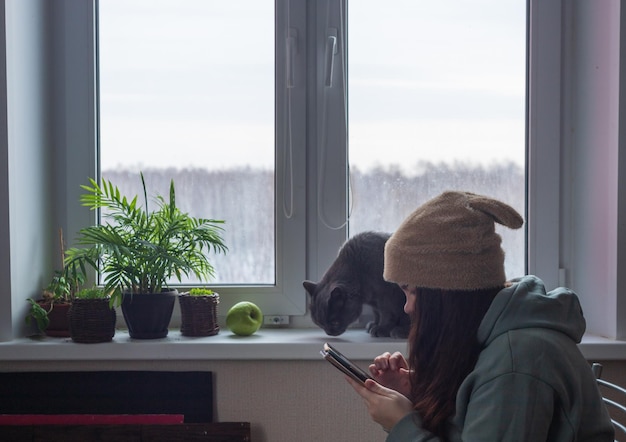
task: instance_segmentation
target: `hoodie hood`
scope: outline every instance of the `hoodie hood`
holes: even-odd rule
[[[504,289],[496,296],[479,327],[477,336],[480,343],[485,347],[500,335],[512,330],[528,328],[543,328],[559,331],[567,335],[578,344],[580,342],[585,331],[586,325],[578,298],[574,292],[566,288],[559,288],[547,293],[543,282],[535,276],[526,276],[517,280],[513,281],[513,285]]]

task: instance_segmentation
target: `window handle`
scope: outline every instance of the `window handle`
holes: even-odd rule
[[[326,64],[325,87],[332,87],[332,81],[334,66],[334,57],[337,53],[337,29],[333,28],[328,29],[328,34],[326,44]]]
[[[294,88],[294,70],[295,56],[297,53],[297,30],[294,28],[289,28],[288,31],[286,41],[286,88]]]

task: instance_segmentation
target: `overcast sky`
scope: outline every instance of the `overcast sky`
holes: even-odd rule
[[[263,0],[229,2],[205,0],[100,0],[101,137],[103,169],[117,166],[120,157],[129,165],[221,168],[248,164],[271,168],[273,159],[273,37],[274,2]],[[352,164],[362,168],[393,164],[409,167],[419,160],[490,162],[504,160],[524,164],[525,0],[392,0],[388,1],[356,0],[349,3],[349,61],[350,157]]]

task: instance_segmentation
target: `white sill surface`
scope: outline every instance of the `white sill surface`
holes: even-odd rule
[[[374,357],[386,351],[400,351],[406,354],[406,341],[387,338],[372,338],[362,329],[350,330],[338,337],[327,336],[321,329],[262,329],[254,335],[247,337],[239,337],[226,330],[221,330],[219,334],[208,337],[194,338],[182,336],[178,330],[170,330],[168,336],[162,339],[144,340],[131,339],[126,331],[117,330],[112,342],[93,344],[76,344],[69,338],[22,338],[0,343],[0,361],[39,361],[74,360],[78,361],[101,360],[119,360],[123,361],[140,360],[317,360],[321,358],[320,351],[324,342],[333,344],[352,359],[369,361]],[[626,341],[620,341],[594,336],[585,336],[580,345],[583,355],[589,360],[626,360]]]
[[[117,330],[112,342],[107,343],[87,344],[74,343],[70,338],[56,338],[48,337],[22,338],[0,343],[0,361],[101,360],[282,360],[321,360],[320,351],[324,342],[336,344],[338,348],[354,359],[368,360],[385,351],[405,351],[407,341],[384,338],[372,338],[363,330],[349,330],[338,337],[327,336],[321,329],[261,329],[252,336],[244,337],[237,336],[226,330],[220,330],[219,334],[207,337],[185,337],[177,330],[170,329],[168,337],[160,339],[131,339],[125,330]]]

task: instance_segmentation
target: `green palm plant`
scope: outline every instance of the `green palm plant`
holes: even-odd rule
[[[107,222],[81,229],[77,239],[77,246],[66,250],[65,266],[71,274],[85,274],[86,265],[102,272],[104,280],[104,290],[111,295],[111,304],[119,305],[123,293],[159,293],[168,287],[168,282],[174,278],[181,282],[183,276],[195,275],[200,281],[214,276],[214,269],[204,251],[224,252],[228,251],[221,237],[223,220],[195,218],[179,210],[176,205],[174,182],[170,182],[169,201],[160,196],[156,197],[157,210],[148,210],[148,201],[144,176],[140,174],[143,188],[144,206],[137,205],[137,196],[131,199],[122,195],[118,187],[103,179],[101,185],[91,178],[90,185],[80,186],[87,192],[80,196],[82,204],[93,210],[102,209]]]

